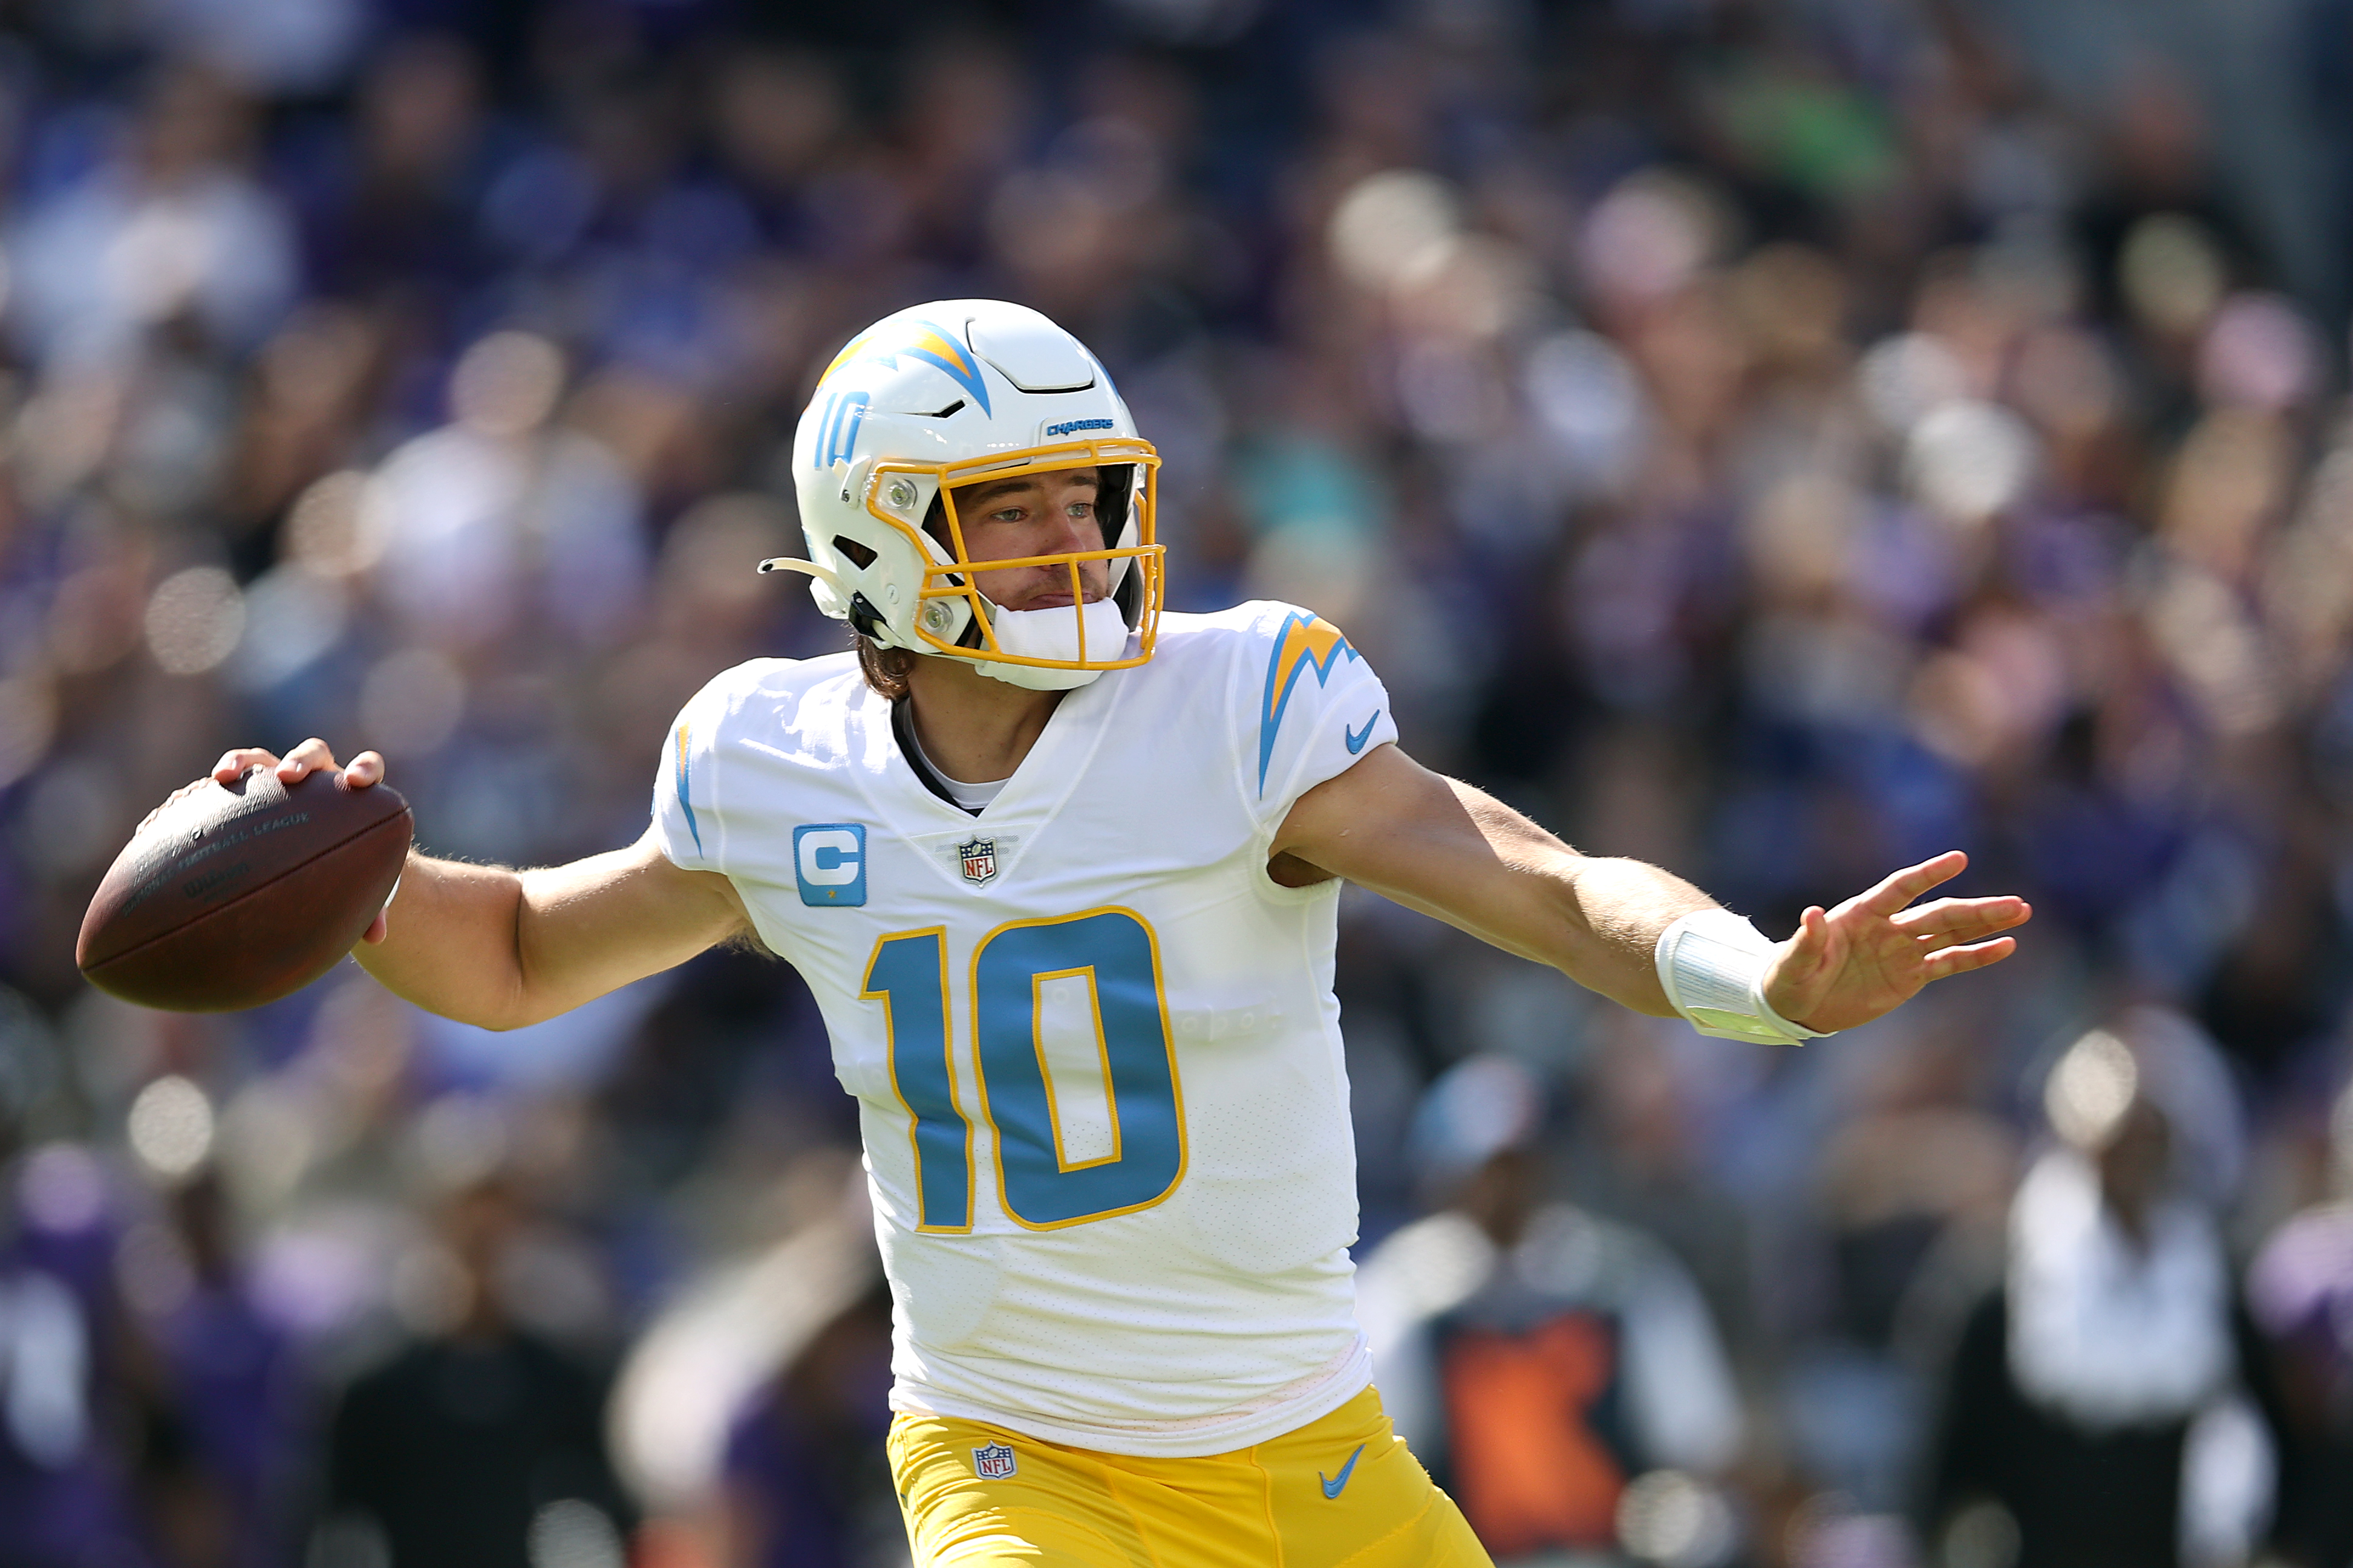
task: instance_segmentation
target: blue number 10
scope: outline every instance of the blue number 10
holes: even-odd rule
[[[1186,1145],[1181,1100],[1155,938],[1147,923],[1128,910],[1113,909],[1000,927],[981,941],[972,960],[973,1017],[982,1112],[995,1129],[999,1194],[1008,1215],[1028,1229],[1057,1228],[1145,1208],[1164,1199],[1183,1175]],[[860,996],[886,1005],[893,1088],[910,1111],[923,1230],[962,1232],[972,1226],[972,1131],[955,1100],[943,928],[934,928],[881,938],[869,964]],[[1113,1153],[1101,1159],[1071,1163],[1063,1151],[1046,1059],[1038,989],[1040,979],[1082,975],[1089,983],[1112,1121]]]

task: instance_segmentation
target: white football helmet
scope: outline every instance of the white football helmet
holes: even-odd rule
[[[1073,336],[1034,310],[997,300],[938,300],[889,315],[852,340],[830,363],[797,428],[792,462],[809,560],[775,559],[761,567],[807,573],[818,608],[881,645],[973,661],[982,672],[1020,686],[1049,689],[1071,688],[1151,658],[1164,597],[1164,548],[1155,541],[1157,453],[1145,441],[1099,361]],[[996,605],[975,587],[953,488],[1024,472],[1096,468],[1103,479],[1096,509],[1105,536],[1101,549],[983,563],[987,567],[1063,566],[1071,575],[1073,605],[1018,613]],[[1086,604],[1078,568],[1092,560],[1109,563],[1110,598]]]

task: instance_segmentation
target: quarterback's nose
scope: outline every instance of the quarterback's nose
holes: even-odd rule
[[[1037,554],[1068,553],[1102,548],[1102,532],[1092,516],[1071,516],[1066,510],[1058,509],[1049,515]]]

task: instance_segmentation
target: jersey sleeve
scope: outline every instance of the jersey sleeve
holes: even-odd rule
[[[667,733],[652,794],[651,811],[652,830],[665,857],[681,868],[723,872],[724,833],[719,812],[718,773],[721,731],[731,707],[724,675],[705,686],[680,712]]]
[[[1271,603],[1255,621],[1255,658],[1245,656],[1240,684],[1255,700],[1242,728],[1246,795],[1263,826],[1278,825],[1303,794],[1349,768],[1375,747],[1397,741],[1398,731],[1386,687],[1340,629],[1307,610]]]

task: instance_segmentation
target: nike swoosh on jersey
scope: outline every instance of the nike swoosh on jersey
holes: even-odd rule
[[[1362,1454],[1365,1445],[1360,1444],[1339,1472],[1336,1478],[1326,1479],[1319,1469],[1318,1475],[1324,1497],[1328,1500],[1335,1500],[1346,1487],[1358,1458]]]
[[[1344,738],[1348,752],[1353,755],[1360,752],[1368,739],[1380,715],[1380,710],[1377,709],[1375,714],[1368,719],[1361,731],[1351,730],[1345,731]]]

